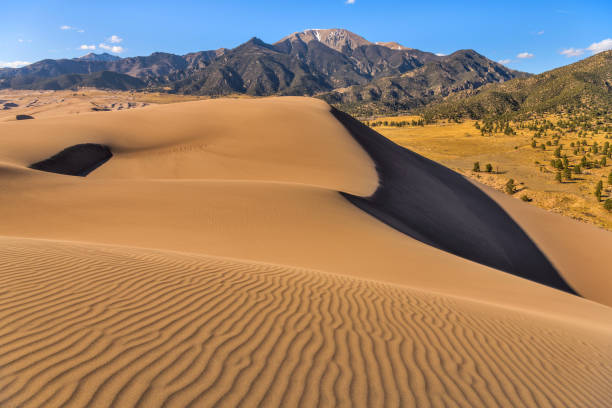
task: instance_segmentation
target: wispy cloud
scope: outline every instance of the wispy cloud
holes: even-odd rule
[[[445,56],[448,54],[441,53],[437,53],[434,55],[441,56]]]
[[[30,62],[22,61],[18,61],[6,62],[0,61],[0,68],[16,68],[23,67],[23,66],[31,64]]]
[[[345,3],[346,4],[355,4],[355,0],[346,0]]]
[[[560,52],[561,55],[565,55],[567,58],[576,57],[581,55],[584,54],[584,50],[583,49],[569,48],[567,49],[565,49]]]
[[[523,59],[527,59],[535,57],[534,56],[534,54],[527,52],[522,52],[517,55],[517,58]]]
[[[588,47],[586,48],[594,54],[595,54],[612,49],[612,40],[610,37],[599,42],[593,43]]]
[[[543,35],[545,31],[543,30],[539,31],[535,34],[539,35]]]
[[[111,43],[120,43],[124,40],[123,39],[116,35],[113,35],[107,40]]]
[[[568,58],[577,57],[583,55],[586,51],[590,51],[592,55],[608,50],[612,50],[612,40],[610,37],[599,42],[592,43],[591,45],[585,48],[571,48],[563,49],[559,54],[564,55]]]
[[[60,25],[60,30],[69,31],[76,31],[79,33],[83,33],[86,31],[84,30],[73,26],[67,25],[62,25],[61,27]]]
[[[510,63],[511,62],[513,61],[510,59],[501,59],[503,60],[499,60],[498,63],[505,65]]]
[[[90,45],[84,44],[79,47],[82,50],[95,50],[96,48],[96,46],[94,45]]]
[[[104,43],[100,43],[99,46],[99,48],[109,51],[113,53],[120,53],[124,51],[124,48],[120,46],[112,46]]]

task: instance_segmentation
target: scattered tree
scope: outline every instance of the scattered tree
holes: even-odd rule
[[[492,165],[489,163],[487,164],[486,165],[486,172],[491,173],[493,169]]]
[[[602,191],[603,187],[603,183],[600,179],[596,185],[595,191],[594,193],[599,203],[600,200],[601,202]]]
[[[480,165],[478,161],[474,163],[473,171],[476,172],[480,172]]]
[[[571,171],[569,167],[566,167],[563,171],[563,178],[567,180],[571,180]]]
[[[511,195],[515,193],[516,191],[516,187],[514,183],[514,181],[511,177],[511,179],[509,179],[505,186],[505,190],[507,193]]]

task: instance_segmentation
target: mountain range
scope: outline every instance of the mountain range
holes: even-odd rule
[[[52,82],[69,88],[96,82],[86,77],[103,71],[132,76],[140,81],[134,81],[134,88],[141,87],[141,80],[149,89],[188,94],[217,96],[235,94],[246,94],[256,96],[279,95],[316,95],[334,104],[358,105],[367,110],[388,109],[411,109],[439,100],[457,91],[476,89],[488,83],[496,83],[530,75],[512,70],[485,57],[472,50],[461,50],[445,56],[406,47],[394,42],[374,43],[345,29],[313,29],[294,33],[271,45],[255,37],[235,48],[195,52],[184,55],[157,52],[148,56],[121,58],[108,54],[88,54],[80,58],[52,60],[46,59],[21,68],[0,68],[0,88],[19,88],[40,89]],[[123,78],[103,82],[104,86],[113,89],[123,89],[131,82]],[[57,80],[58,76],[80,74],[77,81]]]
[[[466,117],[478,119],[488,116],[513,115],[525,113],[568,112],[584,110],[593,111],[612,111],[612,50],[602,52],[575,63],[525,78],[516,78],[503,83],[491,83],[474,90],[456,92],[441,102],[435,103],[421,109],[428,116],[449,118]]]

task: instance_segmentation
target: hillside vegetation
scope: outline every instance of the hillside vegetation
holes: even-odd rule
[[[525,78],[518,78],[499,84],[490,84],[477,89],[451,95],[442,103],[434,104],[420,111],[424,116],[438,118],[463,118],[479,119],[489,116],[498,116],[502,115],[527,117],[531,114],[591,112],[597,114],[598,111],[609,112],[612,108],[612,51],[606,51],[572,64],[537,75]]]

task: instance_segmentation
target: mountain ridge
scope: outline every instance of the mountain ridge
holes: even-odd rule
[[[585,109],[612,109],[612,50],[602,52],[568,65],[525,78],[516,78],[503,83],[491,83],[476,89],[454,93],[443,101],[430,105],[422,110],[426,115],[449,118],[468,117],[474,119],[480,119],[486,116],[511,115],[534,112],[540,113],[564,112]]]
[[[234,48],[194,52],[182,55],[159,52],[146,56],[120,58],[107,54],[88,54],[79,58],[54,60],[46,59],[21,68],[0,70],[0,88],[23,87],[43,79],[57,78],[69,74],[89,75],[96,72],[109,71],[133,77],[144,82],[149,89],[160,91],[199,95],[218,96],[240,93],[256,96],[281,95],[297,95],[318,96],[335,103],[359,102],[414,107],[430,102],[430,97],[423,98],[414,96],[432,94],[437,98],[467,87],[472,89],[491,82],[504,81],[523,74],[509,69],[488,59],[472,50],[473,56],[469,62],[460,60],[466,58],[466,51],[443,56],[402,46],[395,42],[375,43],[345,29],[310,29],[291,34],[274,43],[269,44],[255,37]],[[390,89],[385,98],[379,99],[386,91],[385,78],[395,78],[404,84],[400,88],[411,87],[407,92]],[[340,89],[351,88],[373,90],[350,97]],[[416,76],[423,70],[429,70],[425,75],[414,80],[398,79],[408,75]],[[401,94],[410,94],[410,104],[402,100]],[[431,79],[435,77],[447,77],[446,81]],[[397,101],[387,101],[388,97],[394,98],[397,93]],[[442,89],[429,89],[435,85]]]

